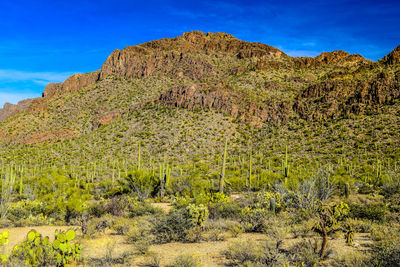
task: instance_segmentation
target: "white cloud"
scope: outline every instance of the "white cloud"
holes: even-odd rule
[[[10,81],[14,82],[19,81],[31,81],[38,84],[43,85],[44,85],[51,82],[61,82],[65,80],[70,76],[74,74],[70,72],[29,72],[14,70],[4,70],[0,69],[0,80],[5,81]]]
[[[74,74],[70,72],[29,72],[16,70],[4,69],[0,69],[0,109],[7,102],[15,104],[19,101],[29,98],[34,98],[42,96],[39,91],[43,90],[44,87],[51,82],[61,82],[66,80],[70,76]]]
[[[5,103],[8,102],[13,104],[17,104],[20,101],[25,99],[32,98],[40,97],[41,96],[34,93],[6,93],[0,92],[0,108],[2,108]]]

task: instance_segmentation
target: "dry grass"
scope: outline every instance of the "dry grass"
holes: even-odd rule
[[[244,233],[235,238],[228,238],[224,241],[192,243],[179,243],[177,242],[159,245],[154,245],[150,246],[150,252],[160,255],[161,261],[161,266],[167,266],[173,263],[174,259],[178,256],[184,254],[190,254],[199,257],[203,266],[223,266],[227,264],[226,259],[222,256],[222,252],[227,249],[231,242],[245,242],[252,240],[261,242],[270,240],[267,235],[259,233]],[[105,257],[108,247],[113,243],[112,258],[118,258],[134,252],[134,247],[126,242],[124,236],[118,235],[109,230],[106,234],[100,237],[92,239],[78,237],[79,242],[83,245],[83,250],[82,254],[84,258],[100,259]],[[354,242],[356,246],[347,246],[342,236],[338,236],[338,238],[330,240],[329,245],[336,255],[341,255],[351,252],[361,252],[368,251],[372,243],[370,238],[370,234],[355,234]],[[8,252],[18,243],[23,241],[29,231],[33,228],[43,235],[53,238],[55,229],[65,230],[75,227],[63,226],[41,226],[39,227],[24,227],[18,228],[0,229],[1,232],[6,230],[10,232],[10,243],[7,247]],[[146,255],[142,256],[135,256],[129,264],[133,266],[138,266],[146,264],[149,259]],[[296,243],[301,241],[301,238],[295,238],[288,236],[284,241],[282,245],[282,249],[288,249]],[[329,260],[321,264],[325,266],[329,266]]]
[[[156,208],[160,208],[162,210],[166,213],[168,213],[172,208],[171,203],[166,203],[162,202],[160,203],[151,203],[152,206]]]

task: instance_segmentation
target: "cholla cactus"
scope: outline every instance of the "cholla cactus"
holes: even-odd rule
[[[347,224],[346,227],[346,231],[344,236],[346,241],[346,244],[350,246],[352,246],[354,241],[354,231],[351,225]]]
[[[321,206],[318,211],[319,219],[318,223],[313,227],[314,231],[322,236],[322,242],[320,252],[320,256],[322,260],[325,255],[328,241],[328,237],[333,233],[339,230],[338,225],[338,221],[342,220],[346,216],[349,211],[349,207],[345,202],[340,202],[339,204],[331,206],[325,205]]]
[[[207,207],[202,204],[198,205],[190,204],[191,205],[187,206],[188,216],[189,214],[190,218],[194,225],[199,226],[203,226],[209,215],[209,212]]]

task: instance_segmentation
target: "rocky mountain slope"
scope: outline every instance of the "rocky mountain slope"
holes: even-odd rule
[[[120,153],[123,147],[143,142],[150,153],[162,154],[166,151],[172,155],[180,152],[186,155],[198,151],[200,155],[210,152],[227,135],[237,139],[237,151],[245,149],[250,134],[254,144],[259,148],[267,141],[279,142],[290,137],[290,132],[305,126],[316,129],[323,121],[328,129],[338,123],[362,126],[366,120],[388,118],[393,131],[390,138],[379,142],[393,142],[399,139],[400,56],[398,47],[378,62],[367,61],[360,55],[352,55],[343,51],[325,52],[315,58],[305,57],[294,58],[273,47],[264,44],[241,41],[229,34],[217,33],[188,32],[179,37],[156,40],[114,51],[99,70],[90,73],[73,75],[62,83],[48,85],[44,90],[42,98],[23,101],[16,105],[6,105],[0,112],[0,138],[2,146],[6,147],[24,144],[50,144],[63,140],[79,140],[84,143],[100,144],[99,150],[112,146],[115,153]],[[280,131],[274,137],[270,131]],[[309,148],[302,147],[303,154]],[[323,130],[327,137],[329,131]]]

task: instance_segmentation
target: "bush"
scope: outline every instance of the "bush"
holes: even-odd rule
[[[332,260],[332,266],[335,267],[359,267],[370,266],[370,256],[362,252],[348,252],[348,253],[340,255],[336,255]]]
[[[145,266],[150,267],[160,267],[161,265],[161,256],[159,254],[150,252],[148,253],[147,254],[147,262]]]
[[[171,266],[176,267],[197,267],[201,266],[201,264],[200,260],[196,257],[192,255],[188,254],[177,256],[174,262]]]
[[[167,243],[173,241],[185,241],[188,233],[192,233],[188,230],[197,226],[200,230],[208,216],[208,212],[207,208],[202,205],[197,206],[191,203],[187,208],[183,209],[173,209],[166,215],[157,220],[153,228],[153,234],[155,235],[157,243]]]
[[[374,242],[373,257],[373,264],[376,266],[389,267],[400,266],[400,237],[398,234],[398,228],[397,231],[391,231],[386,233],[385,239]]]
[[[316,241],[313,245],[310,240],[304,240],[300,242],[291,247],[289,251],[291,256],[291,261],[296,264],[304,264],[304,266],[314,266],[319,262],[320,258],[320,257],[317,250],[318,245]]]
[[[122,216],[125,210],[127,204],[123,198],[119,197],[115,197],[105,203],[104,211],[114,216]]]
[[[152,238],[151,234],[152,226],[149,222],[143,219],[143,220],[136,221],[133,223],[131,223],[131,226],[129,231],[126,235],[127,242],[133,244],[143,239],[150,239]]]
[[[90,216],[91,216],[99,218],[105,214],[104,203],[100,202],[96,202],[89,205],[88,204],[87,211]]]
[[[268,245],[267,243],[263,244],[258,243],[252,240],[248,240],[247,242],[234,242],[229,245],[227,250],[222,253],[226,258],[226,259],[230,260],[233,265],[247,265],[254,264],[251,266],[282,266],[286,261],[285,257],[279,254],[277,249],[273,246]]]
[[[234,224],[229,227],[229,232],[231,233],[232,237],[236,238],[237,237],[242,233],[244,232],[244,230],[241,224],[237,223],[238,224]]]
[[[135,225],[132,221],[132,220],[124,218],[118,218],[113,222],[112,229],[116,231],[118,235],[127,235],[130,231],[132,226],[136,226]]]
[[[386,206],[383,204],[367,204],[361,205],[349,203],[350,211],[350,217],[355,218],[366,219],[374,221],[383,222],[385,218],[386,210]]]
[[[364,219],[359,219],[347,218],[345,221],[345,223],[353,228],[355,232],[362,233],[371,233],[371,232],[373,228],[373,224],[370,220]]]
[[[135,201],[131,200],[128,207],[129,217],[134,218],[134,217],[150,215],[158,215],[163,214],[163,213],[162,209],[155,207],[154,207],[150,204],[146,202]]]
[[[12,203],[9,209],[7,216],[7,218],[14,222],[16,222],[22,219],[25,219],[31,216],[43,215],[44,213],[44,205],[42,202],[38,201],[23,200],[15,203]]]
[[[239,204],[235,202],[223,202],[215,204],[210,204],[208,207],[210,215],[209,215],[211,219],[225,218],[237,218],[240,216],[241,212],[241,208]]]
[[[246,232],[263,232],[265,229],[265,224],[267,219],[268,211],[264,208],[253,208],[247,207],[242,210],[241,217],[241,222]]]
[[[150,238],[141,238],[141,239],[137,241],[133,244],[136,252],[138,254],[144,255],[145,254],[149,251],[149,248],[152,242]]]

